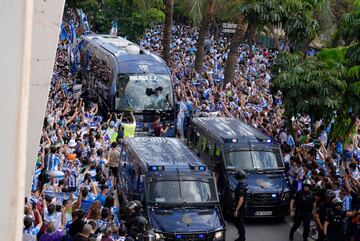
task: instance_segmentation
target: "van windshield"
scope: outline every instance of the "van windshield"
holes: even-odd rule
[[[227,168],[231,168],[249,170],[275,169],[281,168],[285,167],[278,153],[274,152],[266,151],[231,151],[225,153],[226,164]]]
[[[216,202],[217,200],[215,185],[213,179],[202,179],[180,180],[168,180],[164,179],[154,180],[148,184],[148,201],[158,203],[173,203],[177,204],[186,203],[212,202]]]
[[[173,103],[173,94],[172,83],[169,75],[163,74],[120,74],[117,83],[116,110],[121,111],[129,109],[133,110],[135,112],[141,112],[149,110],[171,110],[174,108]]]

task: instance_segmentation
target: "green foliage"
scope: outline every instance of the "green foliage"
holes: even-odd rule
[[[190,14],[189,15],[193,22],[196,26],[200,26],[200,25],[202,21],[206,6],[208,5],[210,1],[216,1],[214,0],[192,0],[190,1],[189,2],[190,10]]]
[[[287,16],[286,20],[284,24],[284,29],[286,33],[290,40],[296,43],[303,43],[307,41],[309,42],[316,37],[316,34],[319,28],[319,25],[313,14],[315,9],[319,7],[312,1],[288,0],[286,3]]]
[[[331,139],[342,138],[345,142],[349,141],[355,132],[355,118],[360,116],[360,52],[359,33],[356,29],[360,26],[360,4],[352,12],[345,15],[342,21],[348,22],[342,26],[342,33],[346,33],[343,37],[351,40],[352,44],[349,46],[321,50],[316,57],[309,57],[302,60],[301,53],[293,54],[285,53],[279,55],[273,68],[273,72],[275,75],[273,82],[273,91],[281,90],[284,95],[284,101],[286,113],[289,117],[293,116],[298,113],[305,113],[310,115],[313,120],[322,119],[326,122],[333,118],[332,114],[335,110],[337,114],[335,121],[330,137]]]
[[[350,115],[346,114],[341,114],[343,115],[338,115],[336,116],[334,125],[332,127],[331,132],[329,136],[329,139],[333,141],[337,139],[339,139],[345,143],[345,144],[349,143],[356,132],[356,126],[354,120]]]
[[[120,35],[125,36],[132,41],[136,41],[142,37],[146,29],[150,28],[158,24],[163,22],[165,18],[165,14],[160,10],[155,8],[151,8],[148,10],[143,12],[133,11],[130,16],[122,17],[120,19]]]
[[[289,70],[302,62],[303,57],[302,53],[298,52],[294,54],[292,54],[288,52],[280,52],[277,57],[277,58],[275,62],[271,67],[271,71],[276,75]]]
[[[110,31],[113,21],[117,21],[118,23],[120,35],[124,36],[133,41],[136,41],[142,37],[146,29],[154,26],[164,21],[165,15],[162,10],[164,8],[162,0],[67,0],[67,6],[72,7],[81,8],[88,16],[88,20],[91,26],[92,31],[97,33],[108,34]]]
[[[322,61],[326,62],[329,66],[334,66],[339,63],[341,63],[343,64],[345,60],[345,54],[347,50],[348,49],[344,47],[341,47],[337,48],[325,48],[321,50],[321,51],[317,53],[317,57]]]
[[[328,121],[332,118],[332,113],[342,107],[343,103],[343,98],[347,85],[346,81],[342,77],[345,70],[341,64],[331,66],[315,57],[309,57],[302,61],[302,57],[300,53],[296,54],[283,54],[278,57],[276,67],[278,71],[275,76],[272,83],[272,91],[282,90],[284,98],[284,103],[287,117],[290,118],[299,113],[305,113],[310,115],[314,121],[321,119]]]
[[[257,27],[261,27],[270,24],[274,26],[279,26],[286,13],[284,6],[283,1],[279,0],[244,0],[240,1],[237,1],[237,7],[233,8],[236,11],[240,10],[241,14],[244,14],[245,19],[248,23],[256,25]]]

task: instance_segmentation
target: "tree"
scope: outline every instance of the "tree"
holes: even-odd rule
[[[247,39],[250,46],[250,55],[252,55],[252,47],[253,43],[255,40],[255,35],[258,27],[263,26],[264,24],[264,14],[266,14],[265,7],[265,2],[271,2],[268,0],[264,1],[258,0],[245,0],[240,3],[240,12],[244,17],[248,25],[247,28],[248,39]]]
[[[348,109],[351,114],[351,122],[348,128],[348,134],[352,134],[351,130],[355,129],[356,119],[360,117],[360,0],[355,0],[355,9],[350,13],[352,16],[353,22],[348,22],[346,25],[342,26],[349,37],[353,39],[352,44],[347,49],[345,55],[345,64],[348,68],[347,72],[346,77],[348,83],[348,87],[345,96],[345,102]]]
[[[308,57],[303,62],[303,57],[301,53],[291,54],[287,53],[283,53],[276,59],[281,63],[276,66],[275,76],[272,82],[272,91],[275,92],[279,90],[283,93],[285,112],[288,119],[303,113],[308,114],[313,122],[321,119],[327,123],[332,119],[334,111],[338,110],[343,106],[344,100],[343,96],[346,90],[347,84],[343,77],[346,71],[344,67],[341,63],[333,63],[331,64],[316,57]],[[285,65],[290,62],[293,62],[288,66]]]
[[[234,77],[235,69],[236,71],[237,60],[239,56],[238,49],[243,39],[244,33],[244,22],[246,21],[248,25],[248,31],[250,43],[254,41],[254,36],[256,32],[256,28],[268,25],[275,26],[280,24],[284,14],[285,14],[284,8],[281,0],[245,0],[241,1],[236,1],[233,7],[234,9],[239,10],[240,14],[238,21],[238,27],[236,31],[231,40],[230,49],[226,63],[224,73],[224,85],[232,81]],[[250,55],[253,48],[250,45]]]
[[[239,55],[238,50],[239,46],[243,39],[245,30],[244,22],[244,18],[241,14],[238,18],[237,26],[236,31],[233,36],[230,43],[230,49],[226,63],[224,73],[224,85],[231,82],[234,79],[235,71]]]
[[[283,53],[278,56],[272,70],[275,76],[272,83],[272,91],[280,90],[283,92],[285,108],[287,117],[290,118],[299,113],[305,113],[310,115],[313,121],[321,119],[327,123],[332,119],[335,121],[330,134],[330,139],[333,140],[340,138],[345,142],[349,142],[356,130],[356,123],[360,115],[360,9],[360,1],[357,0],[353,11],[344,15],[338,26],[340,29],[339,33],[343,34],[342,38],[352,39],[348,46],[321,50],[316,57],[309,57],[305,58],[298,53],[297,54]]]
[[[354,0],[331,0],[331,7],[332,13],[334,16],[334,20],[337,25],[339,22],[339,21],[344,14],[347,13],[351,12],[354,8]]]
[[[277,40],[274,31],[274,27],[279,27],[286,14],[286,13],[283,1],[279,0],[267,0],[263,1],[255,0],[246,0],[241,3],[240,12],[244,15],[245,19],[248,24],[248,42],[251,47],[255,40],[255,35],[258,28],[265,27],[269,27],[275,39]],[[250,48],[250,54],[252,54],[252,48]]]
[[[136,41],[142,37],[146,29],[150,28],[164,21],[165,17],[164,13],[162,12],[163,4],[161,0],[94,0],[67,0],[67,6],[71,6],[74,8],[81,8],[88,16],[88,20],[91,26],[91,30],[96,33],[109,34],[112,22],[115,21],[119,22],[119,29],[120,35],[128,38],[129,40]]]
[[[319,10],[325,0],[287,0],[284,5],[286,9],[286,17],[282,25],[285,32],[290,42],[295,45],[301,46],[304,53],[306,52],[307,47],[310,42],[316,38],[319,28],[319,24],[315,17],[315,11]]]
[[[213,19],[214,13],[214,9],[216,0],[192,0],[192,3],[190,12],[190,16],[193,20],[195,25],[200,27],[197,41],[196,50],[197,48],[195,59],[195,67],[194,67],[196,72],[201,73],[202,66],[203,62],[204,54],[205,41],[209,30],[209,27]],[[203,14],[204,8],[206,11],[204,16]]]
[[[173,7],[174,3],[173,0],[166,0],[165,9],[165,21],[163,33],[163,50],[162,54],[165,61],[168,66],[170,66],[170,49],[171,37],[171,33],[173,14]]]

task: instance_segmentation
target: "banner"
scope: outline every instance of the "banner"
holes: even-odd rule
[[[56,198],[57,200],[62,202],[64,200],[69,200],[70,198],[70,194],[68,193],[59,192],[51,191],[45,191],[47,190],[44,191],[45,195],[50,196],[52,198]]]

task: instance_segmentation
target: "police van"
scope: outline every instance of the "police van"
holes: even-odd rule
[[[218,198],[217,189],[213,172],[210,172],[207,168],[192,152],[189,148],[178,139],[162,137],[135,137],[131,138],[126,137],[119,169],[120,177],[118,188],[122,191],[123,196],[119,199],[128,202],[135,200],[140,200],[144,208],[145,215],[148,220],[150,225],[155,231],[157,239],[182,241],[185,240],[202,241],[225,240],[225,235],[226,225],[223,218]]]
[[[205,117],[203,118],[194,118],[191,124],[187,142],[189,146],[211,170],[215,172],[217,177],[217,184],[221,197],[221,202],[225,208],[227,214],[232,214],[235,209],[236,204],[234,191],[238,183],[235,174],[237,170],[241,169],[246,172],[246,183],[248,188],[246,198],[246,217],[282,217],[287,214],[290,200],[290,190],[289,185],[284,175],[284,163],[282,159],[279,146],[274,144],[270,138],[254,128],[239,120],[234,118],[212,117]]]

